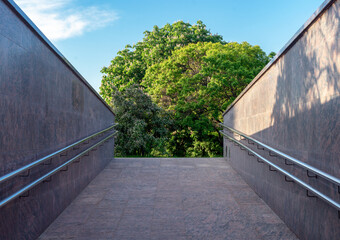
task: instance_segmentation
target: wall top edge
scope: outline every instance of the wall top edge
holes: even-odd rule
[[[3,0],[6,5],[9,6],[12,11],[31,29],[40,39],[61,61],[80,79],[97,98],[115,115],[112,109],[103,99],[97,92],[87,81],[76,69],[63,55],[50,41],[40,30],[23,11],[13,0]]]
[[[224,116],[243,96],[268,70],[287,52],[289,51],[291,47],[295,45],[295,44],[309,28],[336,0],[325,0],[312,15],[299,29],[293,36],[284,46],[275,56],[260,72],[247,86],[237,97],[228,107],[225,111],[222,116]]]

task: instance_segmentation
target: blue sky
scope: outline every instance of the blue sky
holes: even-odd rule
[[[122,49],[128,44],[133,44],[143,39],[143,31],[152,29],[154,25],[163,26],[167,23],[171,23],[180,20],[194,24],[198,20],[202,20],[210,31],[222,35],[225,41],[235,41],[239,42],[246,41],[253,45],[258,45],[266,52],[278,52],[321,4],[324,0],[244,0],[240,1],[230,0],[125,0],[46,0],[14,0],[60,51],[98,92],[101,81],[101,75],[100,71],[103,66],[108,66],[118,51]]]

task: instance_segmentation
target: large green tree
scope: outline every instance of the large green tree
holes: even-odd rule
[[[177,129],[172,132],[170,142],[169,150],[173,155],[200,156],[213,156],[222,154],[222,138],[219,133],[218,128],[218,124],[222,119],[222,113],[227,107],[257,74],[269,61],[272,55],[268,56],[261,49],[259,46],[252,46],[245,42],[240,44],[235,42],[225,44],[217,43],[204,43],[200,42],[195,44],[190,44],[174,51],[167,59],[153,65],[147,69],[146,74],[142,83],[146,90],[152,97],[153,101],[172,114],[177,125]]]
[[[100,93],[107,103],[111,103],[113,90],[115,86],[121,91],[133,84],[140,84],[144,77],[147,68],[168,58],[174,50],[178,49],[191,43],[204,42],[219,42],[223,43],[222,36],[211,34],[202,21],[198,21],[195,25],[179,21],[172,24],[167,24],[161,28],[155,25],[152,31],[145,31],[143,40],[132,46],[131,45],[127,45],[124,50],[118,52],[116,57],[111,62],[110,66],[102,68],[103,77],[100,89]]]
[[[221,36],[212,34],[200,20],[194,25],[180,21],[173,24],[168,24],[161,28],[155,26],[152,31],[145,31],[143,40],[132,46],[128,44],[123,51],[119,51],[109,66],[102,69],[103,77],[100,92],[104,99],[115,108],[120,132],[116,142],[116,152],[121,155],[138,155],[147,156],[151,155],[164,156],[214,156],[222,154],[222,138],[218,131],[218,124],[222,119],[222,113],[227,107],[273,56],[273,52],[267,56],[259,46],[252,46],[247,43],[224,42]]]

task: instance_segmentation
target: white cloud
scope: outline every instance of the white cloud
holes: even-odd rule
[[[118,19],[117,13],[111,10],[101,9],[96,6],[85,7],[77,6],[74,2],[74,0],[14,0],[19,6],[38,27],[50,40],[61,40],[81,35],[85,32],[91,31],[105,26],[113,21]]]

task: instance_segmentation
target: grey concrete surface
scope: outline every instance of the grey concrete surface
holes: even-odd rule
[[[56,239],[116,239],[122,240],[126,239],[137,240],[146,239],[173,240],[190,239],[194,240],[205,239],[220,240],[279,239],[298,239],[264,202],[242,179],[223,158],[143,159],[119,158],[112,161],[84,190],[60,216],[56,219],[40,237],[39,240]]]

